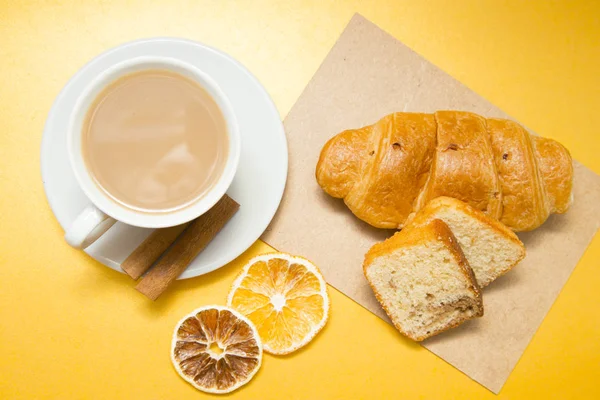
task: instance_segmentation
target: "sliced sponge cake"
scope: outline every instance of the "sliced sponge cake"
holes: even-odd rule
[[[363,267],[365,275],[379,301],[398,330],[413,340],[420,341],[460,324],[469,319],[483,315],[483,307],[480,289],[457,241],[446,224],[439,219],[431,222],[398,232],[392,237],[373,246],[366,255]]]
[[[446,197],[439,197],[430,201],[424,208],[419,211],[405,229],[411,229],[415,226],[425,225],[436,219],[442,220],[448,225],[458,241],[474,273],[480,287],[485,287],[498,277],[511,269],[525,257],[525,248],[523,244],[513,232],[502,223],[489,217],[482,212],[457,199]]]

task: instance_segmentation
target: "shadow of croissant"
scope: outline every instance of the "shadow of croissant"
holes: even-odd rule
[[[315,192],[315,196],[319,197],[319,202],[326,205],[331,212],[337,214],[341,214],[344,219],[344,226],[349,226],[355,230],[359,230],[364,235],[374,242],[380,242],[392,236],[398,230],[376,228],[363,221],[354,215],[344,202],[343,199],[335,198],[326,193],[317,185],[314,190]]]
[[[548,218],[540,227],[531,231],[523,232],[518,232],[517,235],[524,244],[527,249],[536,247],[544,243],[544,234],[549,234],[549,233],[566,231],[566,224],[569,220],[565,214],[551,214]]]

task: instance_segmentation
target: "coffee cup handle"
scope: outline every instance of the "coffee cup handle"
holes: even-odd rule
[[[79,249],[84,249],[93,243],[113,225],[116,221],[92,205],[90,205],[81,212],[65,233],[65,239],[70,246]]]

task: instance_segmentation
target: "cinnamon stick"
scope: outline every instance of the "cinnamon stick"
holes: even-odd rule
[[[148,236],[141,245],[134,250],[120,266],[132,279],[136,280],[145,273],[164,252],[170,246],[189,224],[188,223],[172,227],[157,229]]]
[[[181,234],[158,262],[137,284],[136,289],[152,300],[156,300],[179,275],[186,269],[189,264],[208,244],[225,225],[230,218],[236,213],[240,205],[226,195],[213,207],[213,208],[189,224],[185,231]]]

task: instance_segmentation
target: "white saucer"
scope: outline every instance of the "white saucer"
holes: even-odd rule
[[[196,65],[214,79],[229,98],[239,123],[242,139],[241,154],[239,168],[231,186],[227,193],[241,205],[240,210],[210,244],[192,263],[179,279],[190,278],[210,272],[230,262],[246,250],[259,238],[270,222],[280,203],[286,182],[288,163],[287,142],[279,114],[267,92],[253,75],[239,63],[229,56],[209,47],[191,41],[167,38],[157,38],[131,42],[103,53],[84,66],[67,84],[56,99],[47,119],[43,136],[41,154],[41,164],[43,183],[48,201],[52,210],[63,229],[68,226],[89,202],[79,187],[72,172],[67,155],[66,130],[69,114],[78,95],[91,78],[112,65],[133,57],[144,56],[168,56]],[[109,267],[122,272],[119,264],[153,231],[117,223],[96,242],[85,250],[90,256]]]

